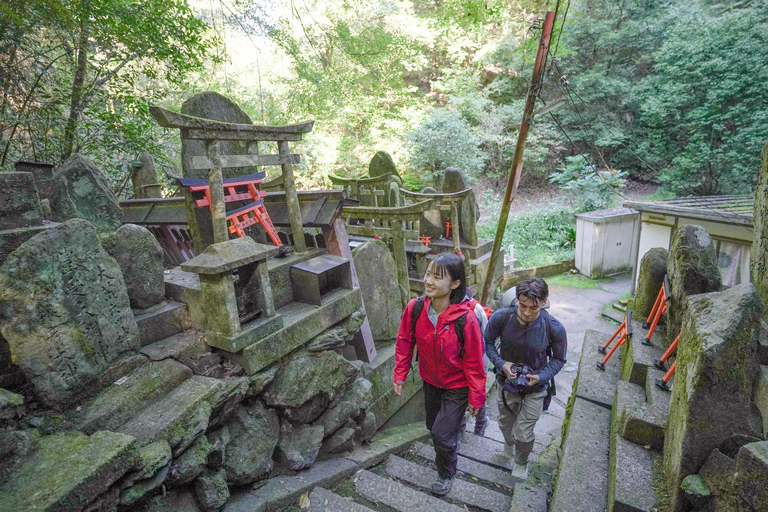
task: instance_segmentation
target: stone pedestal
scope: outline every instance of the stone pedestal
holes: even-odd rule
[[[181,265],[182,270],[198,274],[200,278],[200,307],[190,309],[204,314],[193,315],[192,321],[207,332],[226,335],[235,335],[241,331],[241,318],[249,313],[243,311],[246,302],[252,301],[253,311],[258,309],[261,319],[276,318],[275,309],[266,262],[269,257],[275,255],[278,251],[277,247],[258,244],[249,237],[245,237],[210,245],[202,254]]]

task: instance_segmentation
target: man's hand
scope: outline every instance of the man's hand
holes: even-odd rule
[[[473,416],[473,417],[477,415],[480,409],[478,408],[473,408],[472,406],[468,406],[467,409],[470,415]]]
[[[526,378],[527,378],[529,382],[528,383],[529,386],[534,386],[539,384],[540,382],[540,378],[538,375],[532,374],[526,374]]]
[[[402,395],[403,383],[401,382],[393,382],[393,385],[395,393],[399,396]]]
[[[506,376],[510,379],[514,379],[518,376],[517,375],[516,373],[512,371],[513,366],[513,362],[507,362],[503,365],[502,369]]]

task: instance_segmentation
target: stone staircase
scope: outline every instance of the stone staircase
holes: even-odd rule
[[[534,477],[527,482],[520,482],[513,478],[507,466],[508,460],[503,454],[503,442],[499,441],[501,434],[497,422],[490,420],[485,437],[479,437],[470,432],[473,426],[468,424],[468,431],[464,433],[459,449],[458,472],[451,491],[445,498],[439,498],[432,495],[430,489],[438,474],[434,466],[435,452],[433,447],[425,442],[416,441],[399,455],[393,453],[377,464],[365,467],[332,486],[313,488],[308,494],[308,509],[319,511],[331,510],[340,512],[389,511],[409,512],[418,510],[426,512],[473,511],[505,512],[512,511],[546,512],[547,508],[547,491],[536,486]],[[538,454],[531,459],[532,467],[538,459]],[[425,429],[423,438],[428,437]]]
[[[586,512],[621,511],[656,511],[654,486],[664,442],[664,436],[670,401],[670,393],[655,387],[655,380],[665,373],[653,366],[653,361],[661,356],[665,347],[663,330],[657,329],[651,340],[652,345],[641,344],[648,333],[639,322],[633,322],[634,339],[617,351],[601,372],[595,365],[605,356],[597,350],[612,334],[588,330],[585,336],[579,369],[564,428],[565,436],[562,458],[550,512],[582,511]]]

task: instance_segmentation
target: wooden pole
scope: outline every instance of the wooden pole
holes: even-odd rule
[[[279,153],[283,160],[282,166],[282,173],[284,180],[285,195],[289,216],[291,231],[294,240],[294,250],[298,253],[306,252],[307,249],[305,239],[300,206],[296,190],[292,164],[290,162],[290,150],[288,141],[278,141]]]
[[[541,86],[541,82],[547,58],[550,40],[554,21],[555,13],[551,10],[546,15],[532,77],[531,85],[529,89],[514,156],[502,206],[500,217],[496,232],[488,270],[483,285],[480,302],[485,304],[489,297],[489,293],[494,279],[497,260],[500,254],[501,245],[509,214],[510,204],[514,197],[522,169],[524,148],[533,115],[535,100]]]
[[[212,164],[208,174],[211,216],[213,232],[213,242],[216,243],[224,242],[229,240],[226,217],[226,209],[225,205],[220,147],[218,140],[208,140],[206,142],[208,155],[211,160]]]

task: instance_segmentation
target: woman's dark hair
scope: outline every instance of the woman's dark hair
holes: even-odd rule
[[[548,286],[543,279],[536,277],[533,277],[525,279],[516,285],[516,296],[518,299],[522,296],[535,301],[537,303],[544,303],[548,298]]]
[[[441,253],[431,262],[432,270],[434,274],[441,278],[447,273],[452,281],[458,280],[460,283],[458,287],[451,292],[450,297],[450,303],[455,304],[461,303],[464,299],[466,294],[466,283],[465,270],[463,262],[458,256],[452,253]]]

